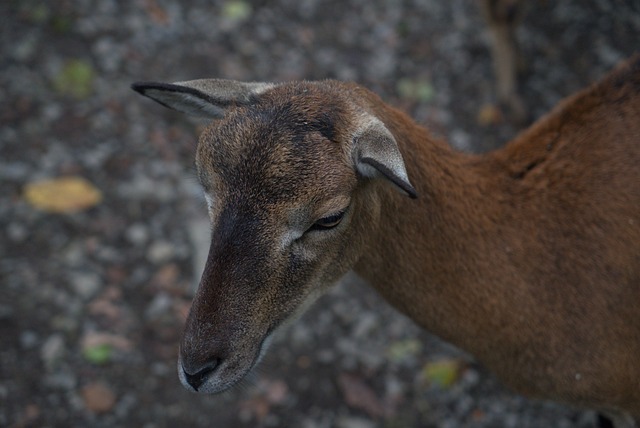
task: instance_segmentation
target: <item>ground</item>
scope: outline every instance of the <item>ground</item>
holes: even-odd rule
[[[242,386],[220,396],[191,395],[179,384],[175,369],[178,339],[202,266],[209,233],[203,199],[193,172],[194,147],[201,125],[142,98],[128,88],[131,82],[143,80],[177,81],[205,77],[276,81],[333,78],[361,82],[462,150],[483,151],[500,146],[519,131],[496,106],[485,25],[473,0],[282,0],[266,1],[64,0],[60,1],[8,0],[0,4],[0,99],[0,371],[0,427],[43,427],[255,427],[350,428],[407,427],[594,427],[594,413],[526,399],[508,390],[467,355],[417,328],[355,277],[349,277],[276,340],[260,369]],[[541,116],[563,97],[591,83],[637,49],[640,38],[640,5],[637,1],[569,0],[562,2],[531,2],[517,30],[525,66],[520,88],[533,119]],[[29,196],[34,183],[61,177],[86,180],[75,212],[57,209]]]

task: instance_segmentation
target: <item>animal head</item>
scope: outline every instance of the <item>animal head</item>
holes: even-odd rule
[[[241,380],[260,360],[274,331],[299,313],[353,266],[366,248],[368,238],[378,221],[381,206],[376,188],[387,182],[408,196],[415,197],[416,193],[409,181],[403,160],[393,135],[373,113],[367,98],[372,95],[360,87],[332,81],[277,84],[240,82],[216,79],[207,79],[170,84],[146,82],[133,84],[133,89],[168,107],[193,115],[213,119],[200,138],[196,156],[197,174],[204,191],[212,226],[211,244],[205,268],[188,317],[180,347],[179,375],[184,386],[191,390],[210,393],[223,391]]]

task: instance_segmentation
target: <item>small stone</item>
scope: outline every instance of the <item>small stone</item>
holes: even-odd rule
[[[42,346],[41,351],[41,357],[46,367],[50,367],[54,365],[54,364],[61,359],[64,353],[64,340],[62,334],[54,334],[47,339]]]
[[[71,284],[75,292],[82,298],[87,299],[93,297],[99,290],[101,286],[101,282],[100,278],[97,274],[91,273],[87,273],[79,272],[72,275],[71,280]]]
[[[165,241],[155,241],[151,246],[148,251],[147,255],[147,259],[154,264],[158,264],[166,262],[172,258],[174,254],[174,250],[172,245]]]
[[[0,178],[13,181],[24,181],[28,176],[29,178],[30,170],[29,165],[23,162],[15,161],[17,162],[5,163],[0,163]]]
[[[164,293],[160,293],[156,295],[148,306],[145,312],[147,319],[151,320],[159,318],[164,314],[169,312],[172,305],[172,301],[168,294]]]
[[[358,338],[366,338],[377,327],[378,321],[378,317],[371,313],[363,313],[361,317],[358,320],[353,328],[353,337]]]
[[[63,256],[66,266],[78,267],[82,265],[85,261],[85,250],[82,244],[78,242],[74,242],[64,251]]]
[[[20,342],[23,348],[26,349],[31,349],[37,345],[38,341],[38,337],[36,333],[30,330],[26,330],[21,333],[20,338]]]
[[[159,289],[164,290],[170,290],[175,286],[179,279],[180,274],[180,270],[179,266],[175,263],[170,263],[163,266],[156,272],[151,280],[152,284]]]
[[[130,226],[126,231],[125,235],[128,241],[134,245],[144,245],[148,241],[149,237],[149,233],[148,229],[145,225],[140,223],[137,223]]]
[[[7,319],[11,318],[13,316],[14,312],[14,311],[13,307],[4,304],[0,304],[0,320]]]
[[[95,413],[105,413],[111,410],[115,404],[116,400],[116,396],[112,389],[109,386],[102,382],[94,382],[83,387],[81,393],[84,402],[87,409]]]
[[[49,388],[53,389],[70,391],[75,389],[77,384],[77,379],[73,371],[66,366],[63,370],[58,369],[49,375],[44,378],[44,384]]]
[[[329,364],[334,362],[336,358],[336,356],[335,352],[331,349],[322,349],[317,352],[316,358],[318,362],[325,364]]]
[[[14,242],[22,242],[26,239],[28,235],[28,231],[26,227],[20,224],[16,223],[10,223],[7,228],[7,234],[10,240]]]
[[[373,428],[376,426],[373,422],[366,419],[355,417],[340,417],[336,422],[336,428]]]

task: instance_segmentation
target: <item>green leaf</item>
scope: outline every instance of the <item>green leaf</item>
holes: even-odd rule
[[[427,363],[423,368],[421,373],[423,380],[427,381],[430,385],[435,385],[441,388],[447,388],[454,384],[458,378],[461,368],[461,363],[457,360],[444,359],[443,360]]]
[[[387,350],[387,354],[389,359],[394,362],[401,362],[415,355],[421,351],[422,345],[420,341],[413,339],[405,340],[398,341],[392,344]]]
[[[232,0],[226,2],[223,6],[222,14],[226,18],[232,21],[242,21],[246,19],[251,15],[252,11],[251,5],[245,1],[239,0]]]
[[[87,98],[93,92],[93,83],[95,76],[94,68],[89,63],[79,59],[75,59],[67,62],[62,69],[54,79],[54,87],[56,91],[62,94],[72,96],[79,99]]]
[[[51,12],[49,8],[46,4],[46,2],[40,2],[40,3],[28,5],[24,5],[23,11],[28,19],[35,24],[45,24],[48,20],[50,18]]]
[[[111,358],[113,351],[112,347],[108,344],[103,343],[94,346],[88,347],[83,350],[83,355],[86,360],[94,364],[101,365],[107,363]]]
[[[431,101],[435,95],[435,90],[429,80],[414,80],[406,78],[398,79],[397,90],[400,96],[405,99],[426,103]]]

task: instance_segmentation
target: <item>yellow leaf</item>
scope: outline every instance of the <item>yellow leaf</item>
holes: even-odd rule
[[[490,104],[485,104],[479,109],[477,116],[477,121],[479,125],[486,126],[498,124],[502,122],[502,114],[500,110],[497,106]]]
[[[24,191],[24,197],[29,204],[41,210],[54,213],[67,213],[80,211],[93,207],[102,201],[102,193],[93,185],[81,177],[63,177],[54,179],[35,182],[27,184]]]
[[[427,363],[423,368],[421,374],[422,374],[422,378],[430,384],[439,386],[441,388],[447,388],[457,381],[461,368],[461,362],[457,360],[442,359],[444,360]]]

